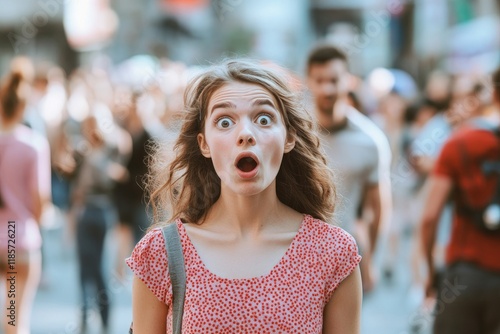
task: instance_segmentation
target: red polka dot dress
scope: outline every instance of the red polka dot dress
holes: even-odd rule
[[[182,328],[184,333],[301,333],[322,333],[323,309],[338,286],[355,268],[361,260],[354,238],[342,229],[305,215],[300,228],[282,259],[267,275],[246,279],[231,279],[219,277],[207,270],[190,240],[180,220],[175,221],[178,226],[185,259],[187,281],[185,302]],[[131,256],[126,261],[132,270],[162,302],[168,305],[172,304],[172,292],[168,269],[163,237],[160,229],[153,229],[136,246]],[[167,333],[171,333],[172,323],[171,307],[167,319]]]

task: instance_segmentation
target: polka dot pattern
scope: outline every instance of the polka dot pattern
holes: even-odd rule
[[[305,215],[301,227],[282,259],[267,275],[246,279],[230,279],[217,276],[209,271],[199,257],[180,220],[175,221],[178,226],[185,258],[187,279],[185,304],[183,320],[183,333],[321,333],[324,307],[338,286],[355,268],[361,260],[354,238],[342,229]],[[172,303],[172,292],[168,269],[163,237],[160,229],[153,229],[136,246],[131,256],[126,261],[135,274],[143,281],[159,300],[169,305]],[[170,310],[167,319],[167,333],[171,332],[172,315]]]

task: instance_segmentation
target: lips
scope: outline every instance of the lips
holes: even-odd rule
[[[244,172],[249,172],[254,169],[257,165],[257,163],[253,158],[249,157],[245,157],[241,159],[240,159],[238,163],[237,164],[237,168],[243,171]]]
[[[240,154],[239,154],[235,160],[235,166],[237,169],[239,174],[244,177],[249,177],[254,176],[257,170],[258,164],[259,166],[259,161],[256,155],[251,152],[244,152]]]

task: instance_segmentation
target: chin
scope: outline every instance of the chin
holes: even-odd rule
[[[329,106],[327,107],[323,107],[320,109],[321,113],[325,114],[326,115],[333,115],[333,106]]]
[[[264,194],[269,187],[271,185],[265,185],[252,183],[250,184],[244,184],[233,187],[230,190],[234,195],[252,197],[250,196],[255,196],[260,194]]]
[[[258,195],[264,192],[265,189],[264,189],[260,187],[253,186],[249,187],[242,187],[238,189],[234,189],[234,193],[237,195],[241,196],[245,196],[249,197]]]

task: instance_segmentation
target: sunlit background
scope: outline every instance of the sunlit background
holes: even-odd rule
[[[351,58],[353,72],[364,76],[376,67],[395,67],[405,70],[421,82],[429,71],[438,66],[454,73],[464,71],[489,71],[498,64],[500,42],[499,38],[498,0],[421,0],[417,1],[303,0],[286,1],[242,0],[169,0],[117,1],[95,0],[82,1],[62,0],[36,0],[12,1],[2,0],[0,15],[0,68],[4,69],[12,56],[19,54],[27,54],[35,59],[56,62],[69,72],[80,65],[86,65],[99,56],[106,56],[114,65],[140,54],[179,60],[189,65],[198,65],[230,56],[242,55],[271,60],[296,70],[302,69],[304,58],[311,44],[320,38],[337,42]]]
[[[90,113],[95,114],[102,132],[113,135],[109,127],[112,122],[111,105],[121,101],[109,101],[110,85],[124,85],[149,92],[137,103],[147,130],[160,137],[165,135],[155,122],[160,119],[165,125],[177,111],[181,109],[184,83],[203,67],[226,58],[243,56],[274,62],[294,71],[299,78],[303,78],[306,56],[313,45],[320,41],[338,45],[349,57],[350,69],[365,86],[357,86],[364,112],[375,119],[383,97],[396,90],[408,104],[417,100],[426,90],[439,96],[442,85],[428,86],[431,73],[475,77],[487,75],[500,65],[500,0],[387,0],[108,0],[0,0],[0,78],[7,74],[12,58],[27,55],[36,66],[59,66],[58,70],[49,73],[50,91],[39,110],[46,125],[46,134],[52,144],[51,130],[61,126],[66,113],[78,124]],[[44,275],[33,310],[32,334],[77,333],[79,322],[79,302],[78,278],[70,229],[61,211],[55,206],[45,216],[43,231],[44,241]],[[412,249],[408,229],[401,230],[403,242],[396,254],[397,259],[392,281],[384,281],[383,267],[387,246],[383,243],[378,251],[379,277],[376,290],[364,298],[362,332],[368,334],[429,333],[432,317],[419,307],[408,264]],[[130,273],[122,277],[114,273],[117,242],[113,233],[106,238],[106,274],[112,293],[111,333],[126,333],[131,319]],[[86,90],[77,79],[82,69],[90,71],[97,84],[95,98],[104,104],[90,104]],[[74,74],[69,90],[63,88],[64,77]],[[71,144],[78,150],[85,151],[84,142],[76,140]],[[110,77],[109,81],[101,80],[100,71]],[[97,314],[92,321],[99,323]]]

